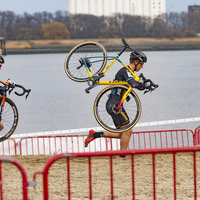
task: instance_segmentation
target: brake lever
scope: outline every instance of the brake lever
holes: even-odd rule
[[[148,89],[147,87],[146,90],[145,89],[144,94],[148,93],[146,92],[150,92],[150,93],[156,89],[156,88],[160,86],[153,84],[155,85],[151,85]]]
[[[26,90],[27,94],[25,98],[26,100],[29,95],[31,91],[31,89],[27,90],[27,92]]]
[[[10,88],[8,92],[9,92],[9,96],[12,91],[13,91],[14,87],[13,87],[11,88]]]
[[[145,94],[149,92],[151,92],[151,90],[150,89],[146,89],[143,94]]]

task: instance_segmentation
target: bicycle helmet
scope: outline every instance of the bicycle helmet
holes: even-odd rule
[[[147,60],[147,57],[146,56],[142,51],[138,50],[135,50],[131,52],[130,56],[130,60],[137,60],[141,62],[145,62],[146,64]]]
[[[0,54],[0,63],[3,64],[4,62],[4,60],[2,56]]]

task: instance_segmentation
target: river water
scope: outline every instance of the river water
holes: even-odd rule
[[[85,88],[88,87],[87,83],[81,83],[75,82],[68,78],[64,70],[64,62],[67,54],[41,54],[19,55],[8,55],[4,57],[6,62],[3,66],[0,72],[1,76],[1,80],[5,81],[9,78],[16,83],[20,84],[27,88],[32,90],[27,100],[23,97],[19,97],[12,93],[8,97],[14,101],[18,108],[20,117],[17,129],[14,134],[62,130],[78,128],[98,127],[99,126],[94,117],[93,112],[93,103],[96,96],[104,86],[99,86],[93,89],[90,94],[85,94]],[[144,94],[140,91],[136,91],[140,98],[142,105],[142,114],[139,123],[187,118],[200,117],[200,51],[196,51],[149,51],[145,52],[148,58],[148,62],[140,72],[144,74],[146,78],[149,78],[159,85],[159,88],[151,93]],[[194,130],[200,123],[200,122],[193,122],[189,123],[175,124],[168,125],[145,127],[135,127],[132,131],[145,130],[157,130],[186,128]],[[121,66],[118,62],[109,70],[103,80],[112,80],[116,72]],[[128,64],[129,52],[125,52],[120,58],[124,63]],[[111,52],[107,55],[116,55],[116,53]]]

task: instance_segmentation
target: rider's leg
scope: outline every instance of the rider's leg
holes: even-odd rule
[[[85,140],[85,147],[87,147],[89,143],[96,139],[97,138],[104,137],[104,132],[95,132],[94,130],[90,130],[88,135],[86,139]]]
[[[95,132],[94,130],[90,130],[88,135],[85,141],[85,147],[87,147],[90,142],[97,138],[104,137],[108,138],[112,138],[121,139],[120,144],[120,149],[127,149],[129,144],[130,136],[131,138],[132,129],[129,130],[124,132],[118,133],[111,132],[107,131],[103,132]],[[111,107],[112,109],[112,104],[108,102],[107,101],[106,107],[107,111],[111,116],[116,127],[119,128],[123,128],[129,125],[130,125],[128,116],[127,116],[126,112],[122,106],[122,108],[121,112],[118,114],[113,113]],[[121,125],[121,124],[125,124],[126,125]]]
[[[124,132],[123,132],[121,137],[120,144],[120,149],[122,150],[126,150],[128,147],[132,132],[132,129],[129,130]]]
[[[108,138],[112,138],[121,139],[122,133],[117,133],[106,131],[104,133],[104,137]]]
[[[0,122],[0,131],[3,130],[4,126],[1,120]]]
[[[87,147],[89,143],[96,139],[97,138],[105,137],[108,138],[112,138],[121,139],[122,133],[115,133],[107,131],[103,132],[95,132],[94,130],[90,130],[88,135],[86,139],[85,140],[85,147]]]
[[[116,133],[107,131],[103,132],[96,132],[92,130],[89,131],[89,134],[85,141],[85,147],[87,147],[90,142],[97,138],[103,137],[108,138],[112,138],[121,139],[120,144],[120,149],[127,149],[129,144],[130,138],[132,133],[132,129],[129,130],[121,133]],[[121,128],[125,127],[130,124],[128,124],[121,127]]]
[[[128,147],[132,132],[132,129],[130,129],[126,131],[121,133],[116,133],[110,132],[108,131],[104,132],[104,137],[110,138],[114,138],[121,139],[120,143],[120,147],[121,151],[123,149],[127,149]],[[129,125],[129,122],[127,125],[121,126],[121,128],[123,128]]]

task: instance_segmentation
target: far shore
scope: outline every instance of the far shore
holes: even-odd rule
[[[11,54],[46,53],[67,53],[75,46],[79,44],[84,42],[93,41],[101,44],[105,47],[107,51],[117,51],[121,49],[123,44],[122,43],[121,38],[114,38],[106,39],[101,38],[97,39],[79,39],[57,40],[39,40],[17,41],[6,41],[6,53]],[[200,50],[200,36],[195,38],[176,38],[172,39],[162,38],[161,39],[155,38],[126,38],[127,43],[134,49],[139,49],[147,51],[148,50],[196,50]]]

